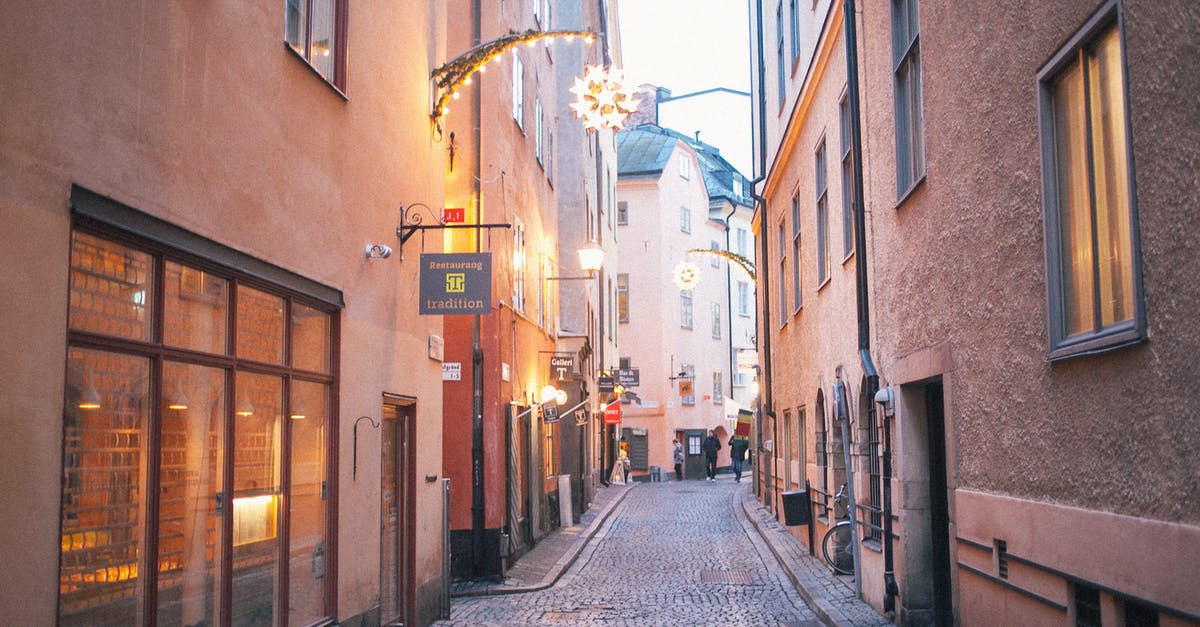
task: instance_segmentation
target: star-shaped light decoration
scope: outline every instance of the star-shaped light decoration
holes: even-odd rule
[[[686,261],[682,261],[674,268],[673,275],[673,282],[682,290],[692,291],[700,281],[700,269],[696,264]]]
[[[586,128],[595,130],[603,128],[620,129],[628,115],[636,111],[637,102],[632,90],[624,85],[622,72],[618,69],[593,65],[586,67],[584,78],[576,78],[574,85],[568,90],[576,95],[576,101],[570,105]]]

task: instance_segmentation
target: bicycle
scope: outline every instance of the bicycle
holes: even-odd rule
[[[825,560],[837,574],[850,575],[854,574],[854,558],[852,542],[851,523],[850,519],[843,519],[831,526],[826,532],[822,541],[822,553]],[[845,493],[847,484],[843,483],[834,497],[835,511],[837,505],[842,505],[844,510],[847,497]]]

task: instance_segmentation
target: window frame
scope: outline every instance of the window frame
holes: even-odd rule
[[[801,262],[802,255],[800,193],[798,188],[792,198],[792,234],[791,238],[792,260],[793,303],[792,314],[798,313],[803,308]]]
[[[923,75],[920,50],[919,0],[891,0],[891,29],[892,43],[896,157],[896,183],[898,200],[903,201],[924,178],[926,174],[922,79]],[[904,28],[904,33],[897,32],[902,21]]]
[[[311,60],[312,54],[313,6],[318,0],[296,0],[297,4],[305,3],[304,22],[298,26],[303,30],[302,50],[298,49],[288,40],[288,2],[285,0],[284,47],[306,64],[316,75],[320,77],[341,96],[345,97],[347,90],[347,75],[348,47],[347,42],[349,17],[348,12],[350,0],[331,0],[334,20],[333,33],[335,40],[332,53],[331,77],[324,74]]]
[[[831,278],[831,269],[828,232],[828,171],[826,141],[824,136],[822,136],[814,153],[814,163],[815,169],[814,184],[816,188],[815,208],[817,249],[816,254],[817,286],[818,292]]]
[[[694,301],[692,292],[688,290],[680,290],[680,327],[691,331],[694,327]]]
[[[272,265],[75,185],[70,196],[72,241],[78,232],[148,255],[153,290],[146,308],[150,331],[149,340],[118,336],[84,328],[66,327],[67,348],[142,358],[150,369],[142,448],[145,455],[140,517],[144,518],[138,567],[160,560],[164,546],[155,528],[161,523],[162,506],[157,494],[167,484],[162,472],[164,408],[160,402],[164,395],[164,374],[169,366],[199,367],[222,373],[224,404],[221,408],[221,483],[214,488],[229,499],[230,506],[220,515],[224,526],[233,515],[233,484],[238,463],[233,453],[238,431],[234,415],[239,381],[243,375],[266,376],[280,380],[280,414],[288,417],[295,405],[297,384],[314,384],[325,388],[324,427],[326,431],[322,464],[323,516],[321,523],[326,569],[322,603],[323,621],[337,616],[338,459],[338,407],[341,310],[345,307],[341,292]],[[224,349],[216,351],[177,346],[167,341],[164,331],[167,327],[165,269],[171,263],[221,279],[227,284]],[[283,307],[282,354],[280,363],[257,361],[239,354],[236,331],[240,326],[237,294],[245,288],[280,298]],[[279,426],[277,485],[278,496],[275,557],[271,571],[277,583],[287,581],[286,572],[295,565],[288,549],[295,545],[290,534],[293,494],[293,466],[299,458],[293,446],[291,421],[283,420]],[[296,365],[292,313],[301,306],[327,315],[325,370],[313,370]],[[161,581],[156,572],[137,577],[139,616],[159,606],[162,590],[155,585]],[[226,561],[218,572],[222,603],[213,610],[223,616],[232,602],[234,563]],[[277,585],[270,598],[279,609],[277,620],[287,622],[288,600],[293,591],[288,585]],[[219,534],[214,550],[233,550],[236,536]],[[61,594],[56,592],[56,611],[62,612]]]
[[[1048,362],[1114,350],[1146,340],[1146,314],[1143,288],[1140,237],[1128,88],[1128,66],[1126,60],[1123,18],[1118,0],[1108,0],[1094,12],[1084,24],[1040,69],[1037,76],[1038,85],[1046,267],[1047,310],[1049,337]],[[1121,103],[1124,108],[1125,171],[1128,209],[1133,310],[1132,318],[1104,326],[1097,318],[1098,299],[1093,294],[1093,329],[1068,336],[1064,319],[1062,225],[1060,221],[1058,163],[1054,118],[1054,95],[1057,79],[1073,64],[1080,68],[1086,50],[1110,30],[1114,29],[1120,45]],[[1087,168],[1089,199],[1095,182],[1089,148]],[[1091,207],[1092,245],[1095,246],[1095,201],[1089,201]],[[1087,127],[1083,130],[1090,148],[1093,130],[1088,114]],[[1086,110],[1089,96],[1085,91],[1082,105]],[[1093,254],[1093,277],[1098,264]]]
[[[520,56],[514,51],[512,54],[513,61],[511,86],[512,90],[512,117],[523,134],[525,129],[524,122],[524,63]]]
[[[618,273],[616,286],[617,320],[620,323],[630,323],[629,298],[629,273]]]
[[[680,232],[691,234],[692,230],[692,216],[689,208],[685,206],[681,206],[680,211]]]
[[[712,325],[711,334],[712,339],[721,339],[722,335],[722,325],[721,306],[719,302],[712,302],[711,306]]]
[[[777,67],[778,89],[778,105],[781,110],[786,98],[785,40],[784,35],[783,0],[780,0],[777,6],[776,18],[777,24],[777,53],[776,57]]]
[[[854,160],[848,93],[844,92],[839,102],[839,130],[841,146],[841,166],[843,241],[843,263],[854,254],[856,248],[855,235],[856,206],[854,176],[855,165]]]

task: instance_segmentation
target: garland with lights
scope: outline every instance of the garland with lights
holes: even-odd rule
[[[447,100],[456,97],[458,87],[464,84],[470,84],[471,75],[485,69],[487,63],[506,51],[522,43],[533,46],[537,41],[560,38],[570,40],[576,37],[580,37],[590,44],[598,34],[588,31],[542,31],[530,29],[523,32],[514,32],[491,41],[476,46],[436,69],[432,72],[431,77],[436,83],[439,95],[431,116],[435,123],[439,122],[441,117],[448,113]]]
[[[689,249],[687,253],[704,254],[711,254],[725,259],[736,264],[744,270],[752,280],[756,280],[756,273],[754,264],[751,260],[744,256],[739,254],[727,251],[715,249],[705,249],[698,248],[694,249]]]

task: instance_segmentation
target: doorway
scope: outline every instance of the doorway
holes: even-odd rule
[[[902,388],[905,406],[912,419],[898,422],[903,450],[901,473],[913,488],[906,496],[900,512],[902,528],[913,530],[904,537],[905,571],[909,573],[901,596],[906,624],[952,625],[954,613],[953,602],[948,467],[945,406],[943,382],[938,380]]]
[[[676,436],[684,445],[685,460],[684,467],[684,479],[702,479],[706,477],[705,461],[701,446],[706,433],[701,430],[678,431]]]
[[[385,398],[382,405],[381,438],[381,618],[384,625],[409,625],[412,616],[413,574],[412,568],[414,512],[413,442],[415,419],[415,401],[408,399]]]

